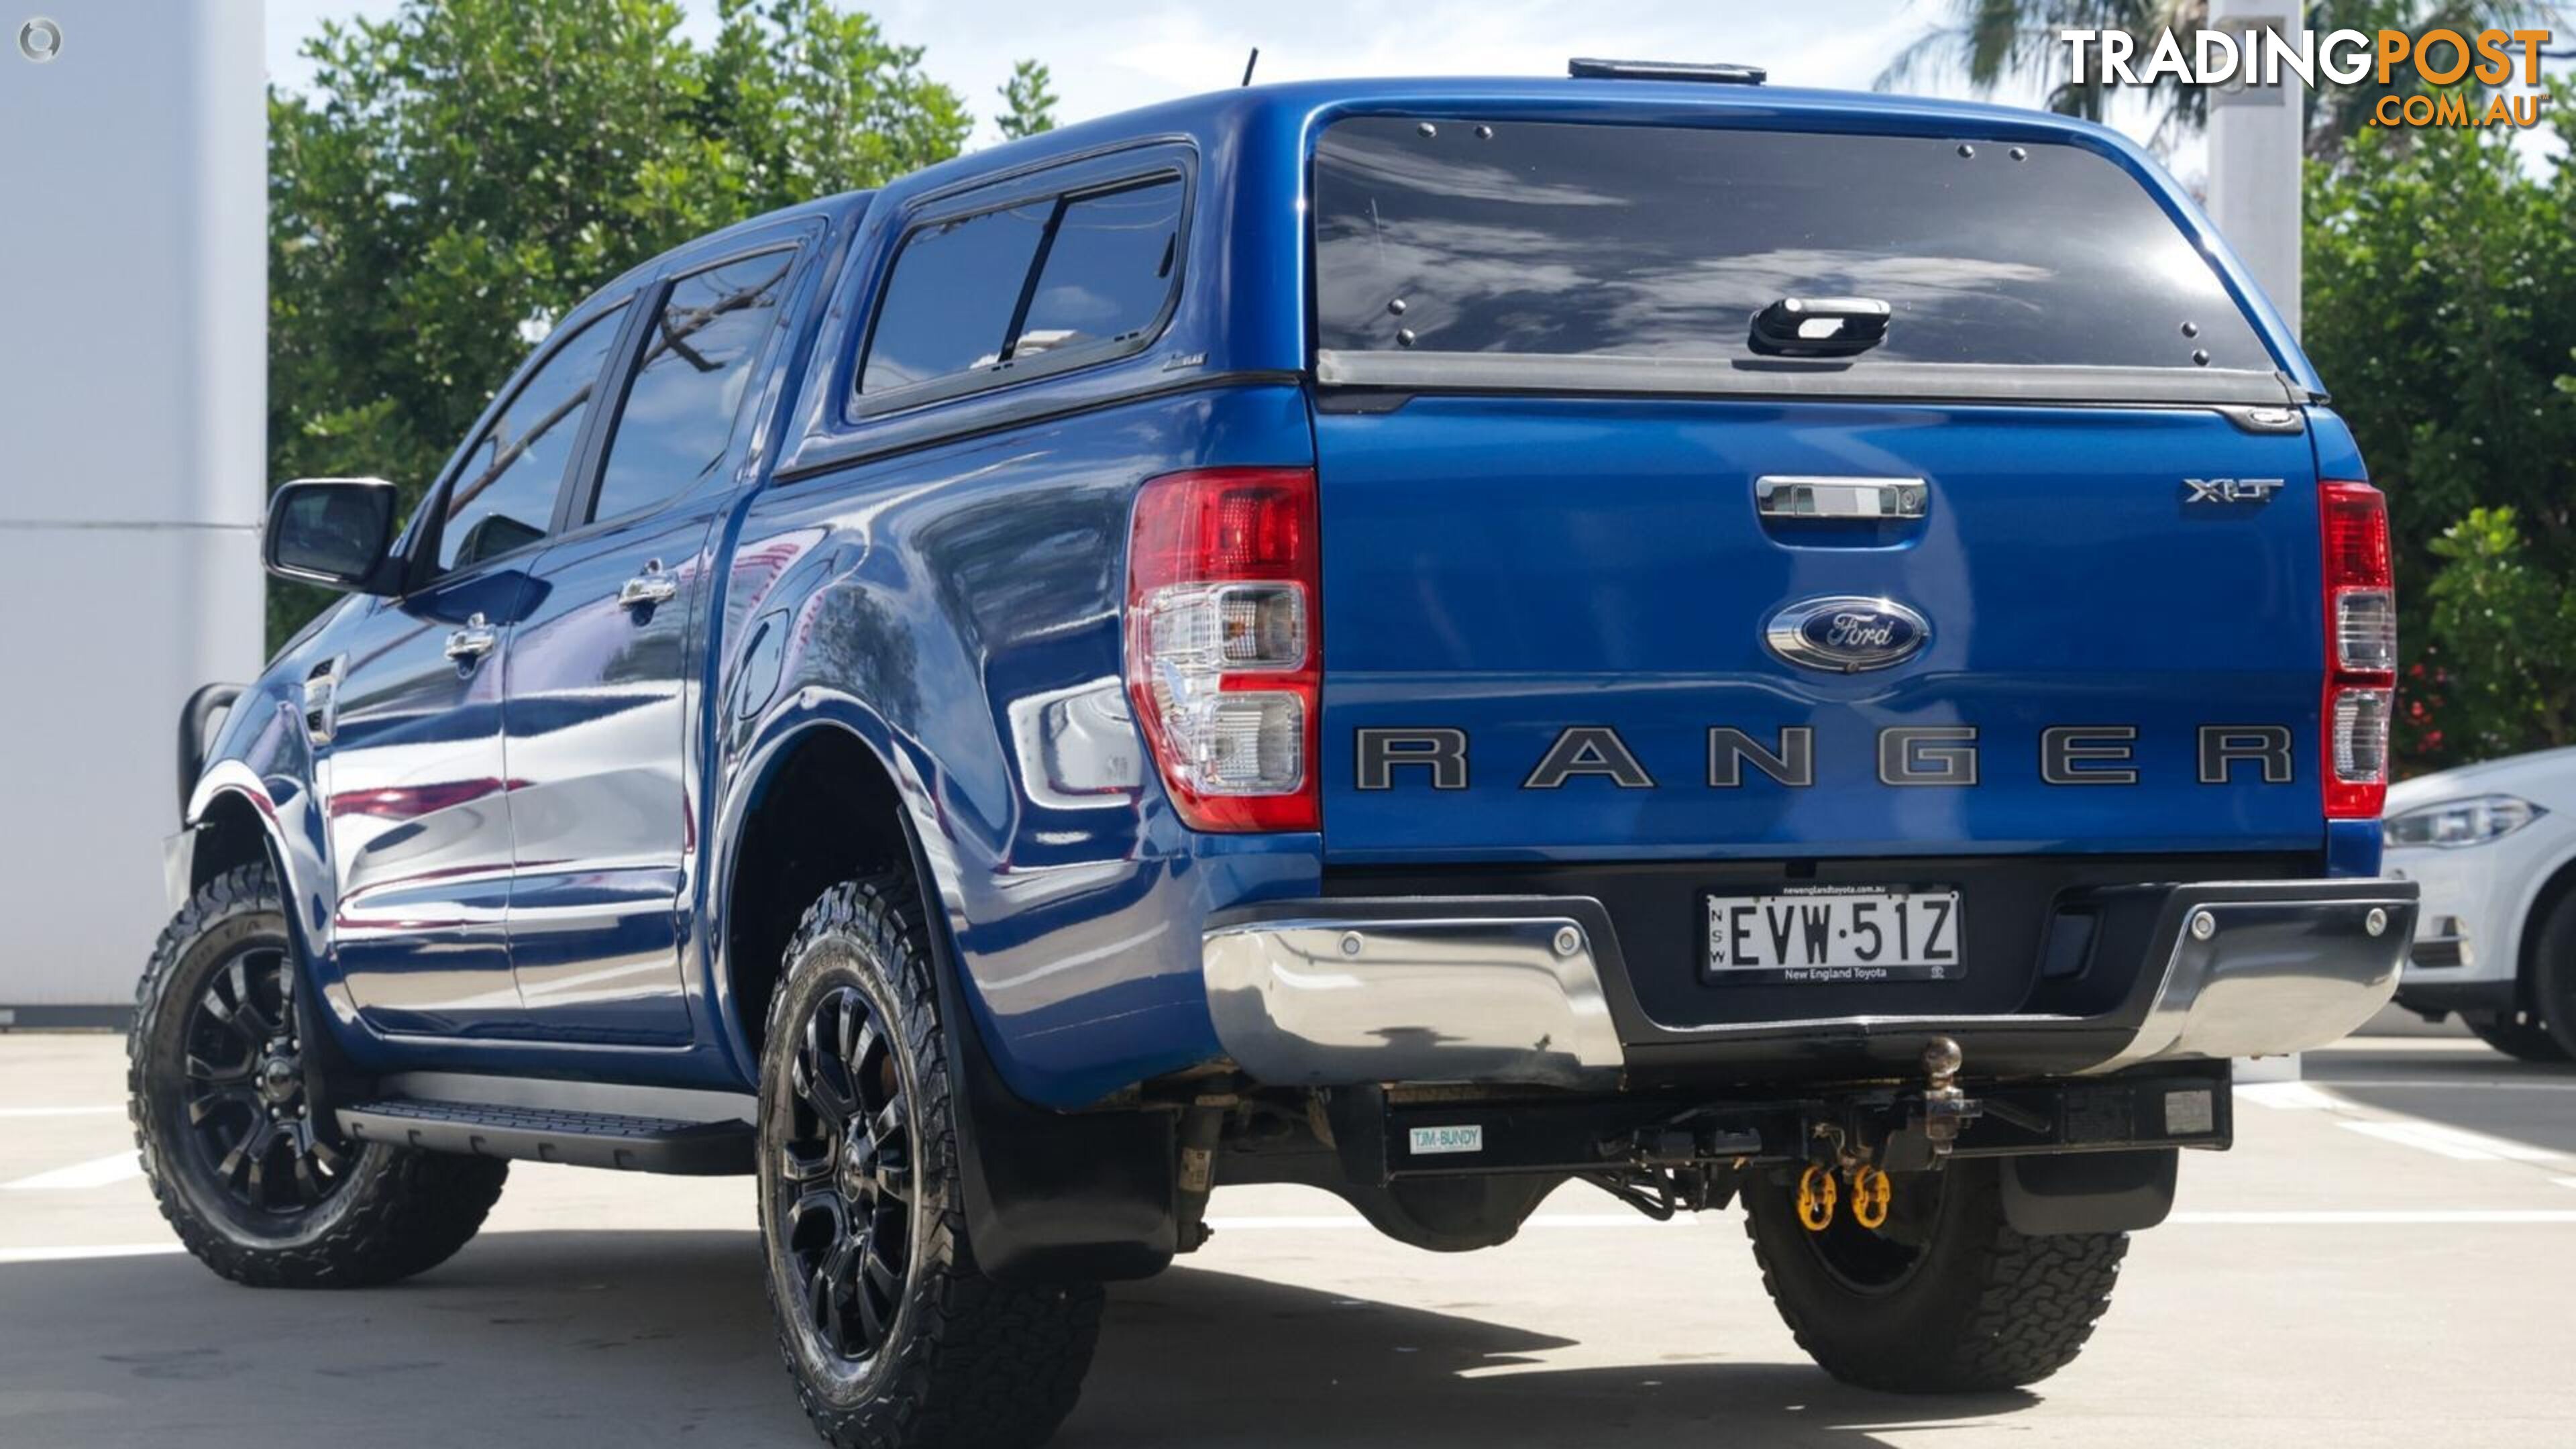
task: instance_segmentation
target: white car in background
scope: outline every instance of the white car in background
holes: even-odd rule
[[[2464,767],[2405,781],[2389,790],[2385,821],[2385,874],[2421,883],[2422,903],[2415,940],[2397,992],[2398,1003],[2433,1020],[2454,1012],[2485,1042],[2526,1062],[2576,1060],[2576,748],[2561,748]]]

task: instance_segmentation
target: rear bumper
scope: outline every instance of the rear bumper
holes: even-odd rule
[[[2389,1000],[2416,920],[2416,886],[2387,880],[2276,880],[2125,887],[2058,901],[2048,931],[2081,917],[2089,992],[2052,991],[2052,1000],[2090,1000],[2098,1009],[1950,1015],[1856,1015],[1696,1024],[1649,1019],[1607,910],[1591,897],[1505,896],[1346,898],[1268,904],[1211,918],[1203,938],[1203,963],[1216,1030],[1230,1058],[1263,1084],[1466,1083],[1633,1089],[1717,1078],[1739,1081],[1913,1075],[1928,1041],[1945,1036],[1962,1045],[1969,1074],[1988,1078],[2096,1074],[2154,1063],[2288,1053],[2323,1045],[2349,1033]]]

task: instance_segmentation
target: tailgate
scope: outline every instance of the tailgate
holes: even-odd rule
[[[2214,410],[1794,404],[1690,400],[1420,396],[1387,413],[1318,417],[1320,506],[1324,530],[1323,822],[1327,853],[1341,859],[1846,855],[2055,850],[2118,852],[2316,848],[2322,833],[2316,769],[2322,633],[2314,465],[2305,433],[2249,434]],[[1769,623],[1804,600],[1885,598],[1919,617],[1929,638],[1900,662],[1855,673],[1790,661],[1766,642]],[[1920,480],[1919,519],[1767,517],[1756,503],[1764,479]],[[2192,502],[2187,478],[2280,478],[2261,500]],[[2288,739],[2289,780],[2256,756]],[[2204,782],[2204,750],[2225,755],[2222,782]]]

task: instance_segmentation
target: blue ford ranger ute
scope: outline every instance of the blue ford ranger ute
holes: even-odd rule
[[[1580,63],[1568,80],[1337,82],[1241,89],[1058,131],[734,227],[639,267],[557,321],[401,528],[387,483],[304,479],[276,491],[264,544],[272,570],[346,591],[253,685],[203,695],[182,726],[185,826],[169,852],[176,911],[139,990],[130,1087],[144,1166],[175,1230],[218,1273],[259,1286],[382,1284],[440,1263],[476,1233],[513,1159],[754,1177],[778,1338],[805,1409],[837,1445],[1037,1444],[1072,1410],[1109,1281],[1145,1277],[1202,1244],[1214,1184],[1321,1185],[1397,1240],[1443,1252],[1502,1244],[1548,1193],[1579,1179],[1655,1217],[1742,1204],[1766,1285],[1803,1348],[1852,1383],[1934,1393],[2030,1383],[2070,1361],[2104,1308],[2128,1236],[2169,1211],[2180,1149],[2230,1144],[2230,1059],[2320,1046],[2385,1002],[2414,923],[2415,886],[2375,878],[2394,657],[2385,510],[2307,360],[2193,204],[2119,136],[2034,112],[1763,88],[1750,70]]]

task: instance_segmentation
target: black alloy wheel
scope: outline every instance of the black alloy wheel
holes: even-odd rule
[[[803,1326],[827,1354],[846,1365],[866,1365],[892,1341],[903,1306],[918,1229],[913,1110],[893,1040],[873,1003],[855,987],[841,986],[818,998],[805,1016],[784,1106],[790,1117],[775,1166],[783,1189],[773,1196],[776,1240],[785,1245],[802,1292]]]
[[[351,1157],[319,1133],[306,1096],[305,1062],[287,951],[281,944],[254,940],[208,974],[186,1021],[184,1079],[181,1089],[190,1145],[227,1196],[245,1208],[264,1213],[298,1213],[324,1202],[347,1181]]]
[[[267,864],[247,864],[216,874],[198,886],[160,934],[140,981],[128,1044],[129,1115],[141,1167],[161,1212],[189,1251],[226,1279],[261,1287],[354,1287],[392,1283],[446,1261],[477,1233],[507,1178],[507,1162],[352,1142],[336,1136],[328,1102],[315,1099],[312,1055],[330,1031],[301,981],[282,890]]]
[[[764,1245],[764,1283],[785,1365],[817,1433],[838,1449],[1035,1449],[1072,1411],[1097,1338],[1103,1298],[1096,1283],[1001,1283],[979,1272],[967,1227],[952,1043],[944,1030],[920,894],[907,876],[884,873],[830,887],[807,910],[784,950],[760,1042],[758,1217]]]

